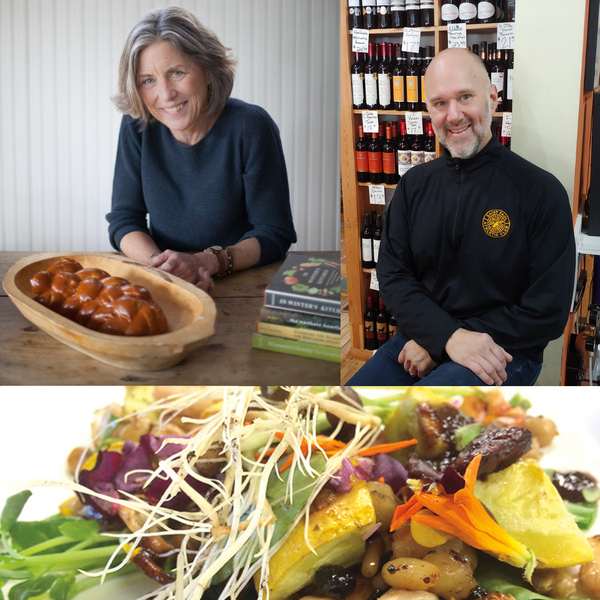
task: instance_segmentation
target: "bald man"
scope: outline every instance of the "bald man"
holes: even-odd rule
[[[443,157],[411,169],[400,181],[386,214],[377,270],[382,300],[398,322],[398,331],[349,382],[353,385],[533,385],[540,373],[545,345],[562,334],[569,313],[574,280],[575,248],[568,194],[556,178],[503,147],[491,131],[492,116],[499,98],[479,57],[464,49],[450,49],[440,52],[430,63],[425,78],[427,106],[436,136],[445,149]]]

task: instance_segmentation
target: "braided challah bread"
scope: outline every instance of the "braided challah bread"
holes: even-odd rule
[[[96,268],[83,268],[81,264],[70,258],[62,258],[43,271],[38,272],[31,280],[32,289],[37,294],[33,299],[56,312],[90,329],[109,334],[132,336],[155,335],[167,332],[167,320],[161,307],[153,300],[149,291],[144,287],[131,283],[121,277],[113,277],[103,270]]]

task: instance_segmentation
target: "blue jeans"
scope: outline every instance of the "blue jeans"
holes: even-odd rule
[[[469,369],[451,361],[442,363],[429,374],[421,379],[411,376],[398,361],[398,355],[408,340],[400,335],[395,335],[379,349],[346,384],[353,386],[410,386],[414,385],[429,386],[482,386],[487,385]],[[541,364],[528,358],[519,352],[512,352],[513,359],[506,367],[507,379],[503,385],[518,386],[533,386],[541,371]]]

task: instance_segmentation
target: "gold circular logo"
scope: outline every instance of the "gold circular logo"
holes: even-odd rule
[[[510,228],[510,220],[507,214],[503,210],[495,209],[487,212],[484,216],[482,222],[483,229],[488,236],[495,238],[500,238],[506,236]]]

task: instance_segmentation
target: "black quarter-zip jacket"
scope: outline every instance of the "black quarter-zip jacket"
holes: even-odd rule
[[[546,344],[562,334],[569,312],[574,284],[575,247],[570,206],[566,190],[555,177],[508,150],[494,137],[471,159],[454,159],[446,151],[443,157],[411,169],[400,181],[386,214],[377,270],[381,296],[387,308],[395,316],[402,334],[425,348],[437,363],[449,359],[444,349],[449,336],[458,328],[487,333],[508,352],[518,351],[541,363]]]

